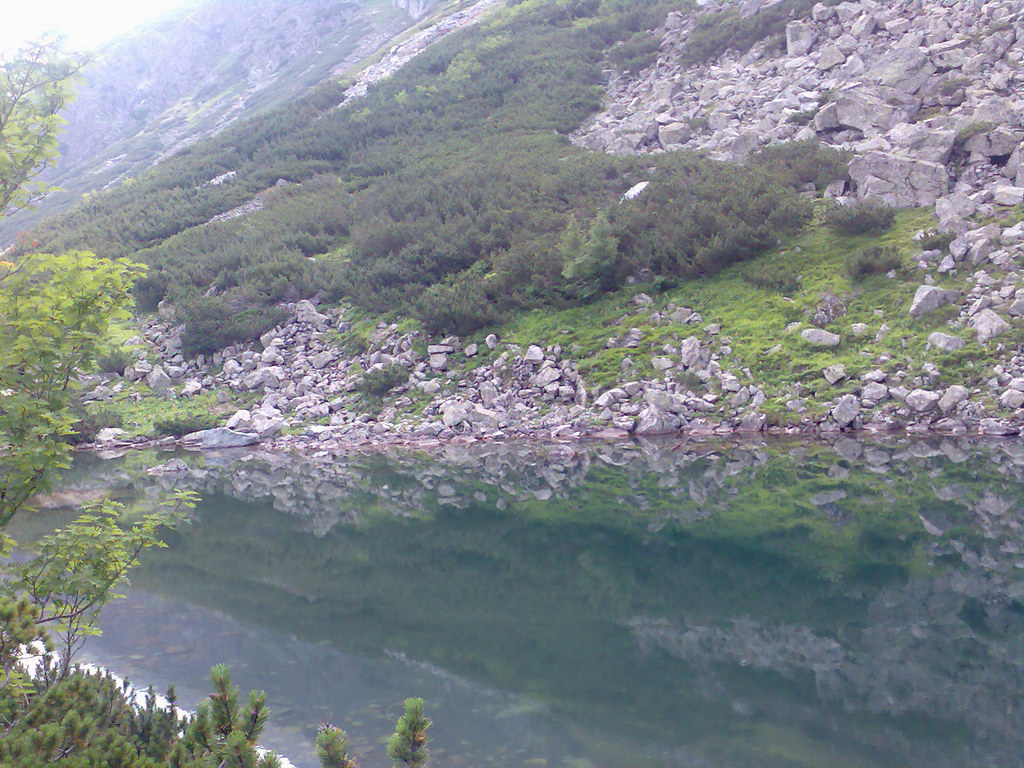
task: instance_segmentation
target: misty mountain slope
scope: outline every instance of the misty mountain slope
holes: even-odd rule
[[[74,203],[84,193],[102,189],[137,174],[204,137],[214,135],[234,121],[267,110],[297,97],[328,78],[341,76],[415,24],[436,2],[432,0],[313,0],[297,3],[286,0],[198,0],[155,24],[139,28],[104,47],[86,71],[76,99],[64,115],[69,123],[61,145],[61,159],[49,179],[62,189],[36,208],[0,223],[0,242],[9,242],[17,232]]]

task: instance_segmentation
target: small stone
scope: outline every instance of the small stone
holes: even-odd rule
[[[839,398],[836,404],[831,411],[831,418],[842,428],[849,426],[860,414],[860,403],[857,397],[851,394],[847,394]]]
[[[809,343],[818,346],[822,346],[833,347],[838,345],[841,339],[838,335],[818,328],[809,328],[801,331],[801,337]]]
[[[909,312],[910,316],[916,318],[956,301],[960,296],[959,291],[941,289],[935,286],[923,285],[916,290]]]
[[[938,403],[939,409],[944,413],[951,413],[955,408],[968,399],[969,393],[967,389],[960,385],[951,385],[943,394]]]
[[[978,343],[984,343],[1010,330],[1011,326],[1007,322],[991,309],[984,309],[972,316],[968,322],[975,330],[977,337]]]
[[[875,382],[871,382],[864,387],[862,391],[862,397],[877,403],[887,399],[889,395],[888,387],[883,384]]]
[[[924,413],[933,410],[937,405],[941,397],[938,393],[932,391],[920,389],[915,389],[906,396],[906,403],[910,408],[919,413]]]
[[[523,357],[523,362],[530,364],[538,364],[544,361],[545,356],[542,348],[535,345],[530,345]]]
[[[840,364],[835,364],[825,368],[823,371],[823,375],[830,385],[834,385],[846,377],[846,370],[844,365]]]
[[[1014,389],[1008,389],[1001,394],[999,398],[999,402],[1002,407],[1009,409],[1018,409],[1024,406],[1024,392]]]
[[[182,440],[186,447],[210,450],[251,446],[259,442],[258,436],[251,434],[245,434],[225,428],[214,428],[185,435]]]
[[[966,345],[966,341],[961,338],[940,332],[933,332],[928,337],[928,343],[934,348],[944,352],[953,352],[962,348]]]

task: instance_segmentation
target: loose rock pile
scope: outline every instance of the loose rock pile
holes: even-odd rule
[[[714,61],[685,67],[679,63],[698,12],[671,14],[662,32],[660,55],[655,66],[636,77],[616,76],[610,82],[607,108],[573,137],[579,145],[616,154],[692,150],[730,161],[740,161],[759,146],[792,140],[815,139],[856,154],[850,165],[851,190],[840,184],[830,191],[835,195],[854,194],[899,206],[936,205],[941,220],[951,227],[965,229],[964,219],[976,212],[991,212],[993,205],[1014,205],[1024,201],[1024,130],[1024,7],[1014,0],[900,0],[884,3],[873,0],[848,1],[835,5],[817,4],[808,18],[792,21],[786,28],[785,52],[779,53],[769,39],[741,56],[727,54]],[[752,1],[708,3],[700,12],[738,6],[747,16],[772,3]]]

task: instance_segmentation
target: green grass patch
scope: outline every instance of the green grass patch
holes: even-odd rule
[[[634,286],[582,307],[557,311],[540,309],[524,313],[513,322],[495,330],[502,339],[523,347],[561,345],[564,355],[577,361],[589,388],[597,392],[619,383],[654,374],[648,367],[651,355],[662,355],[665,343],[677,347],[681,340],[695,334],[705,341],[715,339],[703,329],[710,324],[721,324],[721,339],[732,349],[722,365],[736,372],[749,368],[754,381],[765,386],[770,399],[765,408],[781,424],[793,418],[783,407],[790,386],[798,381],[814,390],[839,394],[844,385],[829,387],[820,374],[823,368],[839,362],[847,366],[848,382],[878,366],[890,372],[900,369],[915,374],[926,360],[936,364],[945,383],[976,383],[986,376],[999,354],[979,346],[966,330],[953,331],[946,322],[957,314],[953,306],[913,320],[906,311],[922,279],[911,259],[921,250],[913,235],[934,225],[932,214],[924,210],[899,211],[892,226],[883,234],[850,236],[835,233],[818,217],[817,222],[776,250],[749,263],[737,265],[709,278],[690,281],[658,295],[651,286]],[[815,347],[802,340],[798,329],[787,333],[789,323],[811,328],[810,318],[826,292],[842,298],[848,312],[826,327],[842,337],[836,348]],[[883,248],[902,262],[894,279],[881,274],[849,276],[847,263],[868,248]],[[701,314],[702,321],[694,326],[651,322],[652,312],[682,305]],[[928,334],[937,330],[967,338],[966,348],[950,354],[925,349]],[[608,338],[624,336],[632,328],[640,329],[642,340],[637,348],[607,348]],[[781,276],[777,284],[755,285],[750,278],[751,270]],[[641,309],[631,299],[643,289],[655,298],[652,306]],[[850,326],[860,323],[869,328],[861,337],[854,337]],[[943,279],[946,287],[965,287],[962,278]],[[623,373],[623,360],[628,357],[638,363],[631,372]],[[1004,337],[1012,345],[1023,332],[1014,330]],[[884,324],[890,329],[878,342],[874,339]],[[777,289],[783,282],[788,290],[784,296]]]
[[[124,429],[129,437],[154,436],[158,434],[157,426],[160,422],[167,424],[200,423],[207,427],[220,424],[239,408],[238,404],[218,404],[216,393],[203,393],[191,399],[172,399],[144,394],[140,399],[135,399],[138,393],[122,393],[111,401],[89,405],[89,409],[100,409],[107,413],[117,414],[120,428]]]

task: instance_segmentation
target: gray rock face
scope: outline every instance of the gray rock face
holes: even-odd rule
[[[236,431],[247,431],[251,428],[253,419],[251,411],[244,409],[238,411],[230,417],[225,424],[225,428]]]
[[[1019,131],[1003,126],[997,126],[991,130],[976,134],[965,143],[965,149],[970,152],[979,154],[988,157],[1001,157],[1009,155],[1015,151],[1021,143],[1022,135]]]
[[[462,402],[453,402],[446,405],[442,413],[442,421],[445,426],[450,427],[455,427],[460,425],[466,420],[469,413],[469,404]]]
[[[818,328],[808,328],[801,331],[801,337],[809,343],[818,346],[822,346],[833,347],[838,345],[841,339],[838,335]]]
[[[608,108],[576,132],[572,139],[583,146],[616,154],[659,152],[669,148],[700,152],[722,160],[739,160],[754,146],[813,139],[854,154],[851,186],[842,181],[828,186],[826,194],[874,199],[899,207],[930,206],[954,192],[957,204],[944,203],[939,215],[944,231],[965,231],[964,219],[978,206],[1017,204],[1017,188],[1024,188],[1024,104],[1023,37],[1020,31],[1020,4],[1015,0],[841,2],[835,7],[819,2],[810,14],[787,24],[785,54],[765,42],[744,55],[732,51],[706,63],[686,64],[687,42],[701,13],[736,4],[725,0],[692,11],[671,13],[663,29],[657,66],[637,73],[615,73],[609,83]],[[687,141],[666,145],[656,140],[659,130],[683,122],[695,127]],[[749,0],[738,4],[744,13],[757,14],[775,4],[766,0]],[[953,259],[942,259],[942,273],[958,270]],[[707,117],[707,128],[692,124],[697,115]]]
[[[909,312],[911,317],[919,317],[956,301],[960,296],[959,291],[941,289],[935,286],[923,285],[916,290]]]
[[[190,468],[182,459],[174,458],[163,464],[151,467],[146,470],[147,474],[155,476],[167,475],[188,472]]]
[[[976,333],[977,339],[979,343],[985,343],[994,338],[1010,330],[1011,326],[1001,317],[997,313],[990,309],[984,309],[970,318],[969,323]]]
[[[847,60],[846,56],[835,44],[830,42],[823,47],[819,55],[816,65],[819,70],[829,70],[843,63]]]
[[[916,103],[904,101],[903,97],[886,89],[859,86],[843,89],[834,97],[837,126],[852,128],[864,132],[890,129],[901,123],[906,123],[916,111]]]
[[[185,435],[182,440],[187,447],[203,450],[211,450],[251,446],[259,442],[259,437],[254,434],[245,434],[225,428],[214,428]]]
[[[429,8],[435,4],[436,0],[392,0],[393,6],[404,10],[414,19],[418,19],[424,16]]]
[[[310,358],[310,365],[315,369],[319,370],[325,368],[333,361],[335,356],[333,352],[329,351],[325,351],[320,353],[319,353]]]
[[[895,207],[932,206],[949,191],[948,173],[944,165],[889,152],[872,151],[850,162],[850,176],[857,185],[859,194]]]
[[[839,427],[848,427],[860,414],[860,403],[856,396],[851,394],[841,396],[836,404],[831,410],[830,414],[832,418]]]
[[[892,48],[868,74],[882,85],[890,87],[906,94],[915,94],[936,70],[927,54],[918,48]]]
[[[1024,201],[1024,187],[1004,186],[996,188],[994,194],[994,202],[1000,205],[1013,206],[1021,205]]]
[[[298,322],[312,325],[325,327],[328,323],[328,318],[317,310],[314,304],[308,300],[298,301],[296,305],[295,317]]]
[[[104,443],[116,441],[126,434],[125,430],[117,428],[103,428],[97,433],[96,442],[100,443]]]
[[[663,147],[685,144],[692,136],[692,130],[688,123],[676,122],[667,125],[661,126],[658,131],[658,135],[659,141]]]
[[[685,368],[691,368],[700,367],[702,360],[702,354],[701,343],[699,339],[695,337],[688,337],[680,344],[680,361]]]
[[[534,378],[534,386],[541,387],[545,387],[557,381],[561,378],[561,373],[556,367],[548,367],[540,371]]]
[[[895,147],[901,152],[918,159],[945,165],[949,161],[956,139],[956,132],[952,130],[937,129],[921,123],[900,123],[890,131],[889,137]]]

